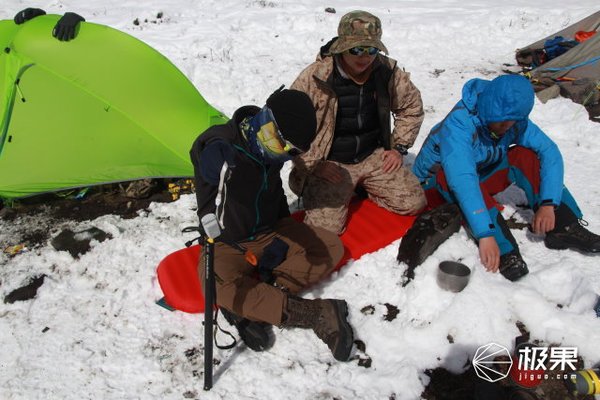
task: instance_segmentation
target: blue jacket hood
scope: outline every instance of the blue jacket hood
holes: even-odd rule
[[[479,79],[473,79],[467,82],[463,88],[462,99],[464,104],[471,113],[476,114],[483,125],[486,126],[490,123],[512,120],[518,121],[526,120],[532,109],[534,104],[534,92],[530,83],[526,78],[519,75],[504,75],[498,77],[491,81]]]

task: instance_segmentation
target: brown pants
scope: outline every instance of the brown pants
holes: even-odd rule
[[[392,173],[383,173],[381,169],[383,148],[378,148],[371,155],[361,162],[356,164],[344,164],[335,162],[342,170],[344,180],[339,184],[333,185],[329,181],[312,175],[308,176],[302,193],[303,203],[306,210],[305,222],[310,225],[324,228],[338,234],[344,232],[348,211],[348,207],[356,186],[360,183],[367,192],[371,200],[380,206],[392,212],[403,215],[414,215],[426,206],[426,201],[424,193],[418,180],[409,168],[404,166]]]
[[[241,252],[228,245],[217,242],[214,251],[214,264],[217,300],[217,304],[242,317],[257,321],[262,321],[275,325],[281,325],[282,315],[287,295],[282,288],[294,294],[321,280],[333,271],[343,254],[343,245],[338,236],[325,230],[308,226],[291,218],[285,218],[279,221],[272,233],[258,235],[254,241],[242,243],[246,248],[251,251],[260,259],[264,248],[276,237],[286,242],[289,246],[287,257],[273,272],[277,287],[260,281],[256,268],[249,264]],[[201,282],[205,282],[202,256],[198,270]]]

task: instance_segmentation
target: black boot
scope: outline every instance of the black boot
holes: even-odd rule
[[[560,230],[556,229],[547,233],[544,242],[546,246],[551,249],[573,249],[588,253],[595,253],[600,252],[600,236],[591,232],[584,227],[580,221],[576,221]]]
[[[265,351],[272,347],[274,340],[274,336],[272,330],[272,325],[264,322],[252,321],[241,317],[223,308],[219,309],[229,324],[235,326],[238,331],[240,337],[245,344],[251,349],[258,352]]]
[[[354,336],[352,328],[347,320],[348,311],[346,301],[333,299],[322,299],[310,300],[304,299],[294,296],[288,296],[287,300],[287,304],[284,311],[284,320],[281,326],[288,327],[296,327],[312,329],[321,340],[327,344],[335,359],[342,361],[348,361],[352,349]]]
[[[528,274],[528,270],[527,265],[522,258],[518,250],[514,250],[510,252],[500,256],[500,265],[499,269],[501,274],[507,279],[511,281],[516,281]]]
[[[422,214],[416,219],[413,225],[403,237],[399,246],[397,261],[406,263],[410,268],[406,275],[409,280],[414,277],[414,268],[422,263],[428,257],[446,240],[460,229],[462,217],[459,207],[455,204],[446,203]]]
[[[500,265],[499,269],[501,274],[507,279],[511,281],[516,281],[529,273],[528,268],[519,251],[517,242],[501,213],[498,213],[496,220],[496,228],[501,230],[505,238],[512,244],[513,250],[505,254],[500,256]]]
[[[544,242],[546,246],[551,249],[573,249],[588,253],[595,253],[600,252],[600,236],[593,233],[586,229],[587,222],[578,219],[568,207],[562,202],[555,212],[556,218],[555,229],[547,233]]]

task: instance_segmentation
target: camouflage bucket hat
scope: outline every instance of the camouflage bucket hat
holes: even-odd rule
[[[341,18],[338,28],[338,39],[334,42],[330,48],[330,52],[334,54],[338,54],[356,46],[370,46],[375,47],[388,54],[388,50],[381,41],[382,31],[381,22],[379,18],[365,11],[356,10],[348,13]]]

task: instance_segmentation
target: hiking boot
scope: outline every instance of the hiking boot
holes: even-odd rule
[[[264,322],[253,321],[239,316],[223,308],[219,309],[229,324],[235,326],[241,339],[248,347],[254,351],[259,352],[267,350],[274,344],[274,336],[272,330],[272,325]]]
[[[403,237],[399,246],[397,261],[406,263],[409,267],[407,274],[407,278],[411,280],[414,276],[414,268],[422,263],[428,257],[446,240],[460,229],[462,217],[459,207],[455,204],[446,203],[422,214],[416,219],[413,225]]]
[[[312,329],[319,338],[327,344],[335,359],[342,361],[348,361],[353,345],[353,330],[347,320],[348,310],[346,301],[334,299],[320,299],[312,300],[304,299],[294,296],[288,296],[287,300],[287,304],[284,310],[284,320],[282,324],[285,327],[295,327]]]
[[[576,220],[570,224],[561,228],[548,232],[544,240],[546,247],[553,249],[573,249],[588,253],[595,253],[600,252],[600,236],[591,232],[583,226],[588,224],[582,220]]]
[[[518,280],[529,273],[527,265],[522,258],[519,252],[515,250],[500,256],[500,265],[499,269],[501,274],[507,279],[514,282]]]

